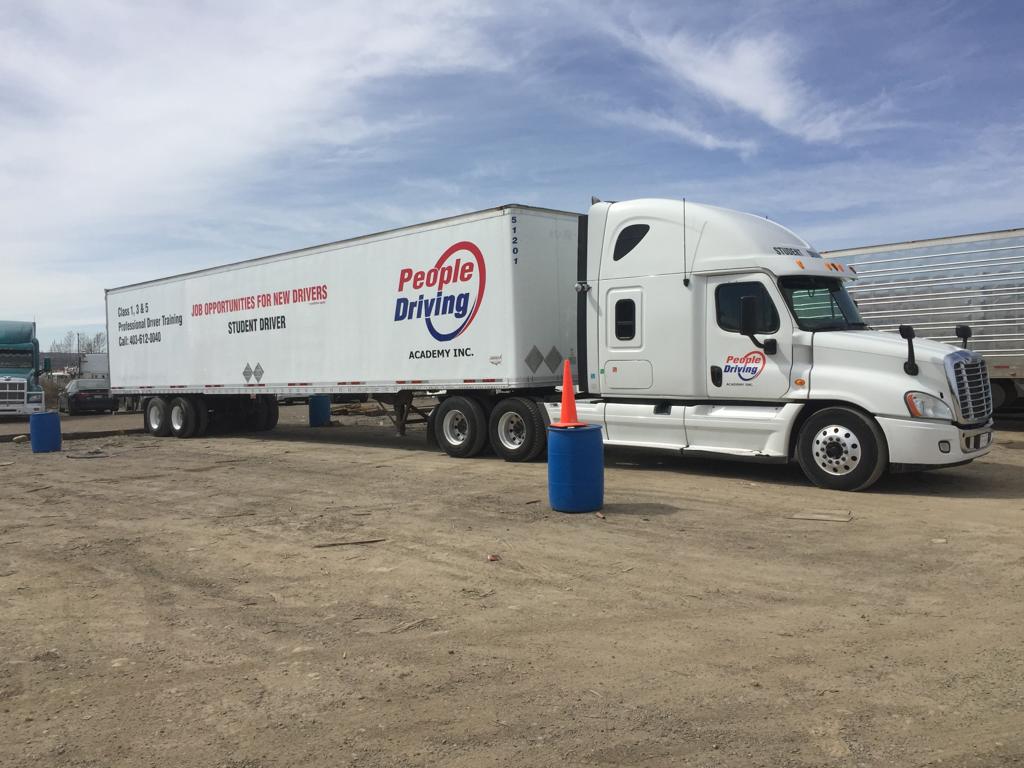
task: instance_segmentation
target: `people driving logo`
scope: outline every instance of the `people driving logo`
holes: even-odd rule
[[[394,321],[422,319],[432,337],[441,342],[453,340],[466,331],[475,317],[483,300],[486,281],[486,270],[484,258],[479,248],[472,242],[462,241],[454,244],[444,251],[434,266],[425,270],[416,270],[408,266],[400,270],[398,285],[398,295],[395,306]]]
[[[757,378],[764,370],[766,363],[766,357],[762,351],[754,350],[742,356],[728,355],[723,370],[723,374],[735,374],[742,382],[749,382]]]

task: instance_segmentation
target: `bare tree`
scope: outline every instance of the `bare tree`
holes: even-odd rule
[[[107,340],[105,331],[92,334],[79,333],[69,330],[61,340],[51,342],[50,352],[61,353],[94,353],[105,352],[107,348]]]
[[[72,353],[77,351],[77,340],[75,332],[68,330],[62,340],[52,342],[50,348],[50,352],[65,353]]]

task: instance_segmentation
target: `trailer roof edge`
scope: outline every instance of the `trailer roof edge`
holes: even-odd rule
[[[463,219],[488,215],[499,215],[510,209],[525,210],[534,212],[579,217],[581,213],[515,203],[507,203],[499,206],[449,216],[343,239],[240,260],[203,268],[104,289],[105,295],[117,291],[183,278],[215,273],[233,267],[295,256],[320,249],[327,249],[354,244],[361,241],[381,238],[415,228],[441,225]]]

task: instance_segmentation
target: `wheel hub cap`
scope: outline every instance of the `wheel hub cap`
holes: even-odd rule
[[[465,415],[460,411],[450,411],[444,416],[442,427],[445,438],[451,445],[461,445],[467,440],[469,428],[468,421]]]
[[[815,463],[824,471],[833,475],[840,476],[848,474],[856,469],[862,458],[861,442],[855,433],[848,428],[840,425],[829,425],[817,433],[814,439],[813,450]]]
[[[510,412],[502,415],[499,420],[498,427],[498,437],[503,446],[507,449],[514,450],[521,448],[525,441],[526,437],[526,425],[520,414],[514,412]]]

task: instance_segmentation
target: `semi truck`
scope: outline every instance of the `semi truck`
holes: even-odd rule
[[[251,429],[271,429],[277,422],[277,395],[367,394],[394,406],[399,427],[416,418],[413,395],[433,396],[428,432],[449,456],[468,459],[489,446],[507,461],[527,461],[544,453],[547,424],[557,415],[561,365],[571,361],[580,420],[601,426],[606,445],[652,447],[692,455],[799,464],[810,481],[824,488],[853,491],[871,486],[884,472],[962,465],[991,451],[991,395],[984,361],[976,352],[916,338],[909,326],[900,335],[869,329],[847,289],[856,272],[822,256],[807,242],[777,223],[749,214],[686,201],[645,199],[612,203],[594,200],[587,215],[512,204],[399,229],[106,290],[112,391],[144,397],[144,425],[153,436],[202,434],[212,419]]]
[[[823,255],[855,269],[860,277],[850,291],[860,307],[862,316],[880,330],[896,330],[900,324],[911,324],[923,335],[938,342],[955,343],[955,323],[968,322],[974,334],[968,345],[986,359],[995,409],[1011,406],[1024,394],[1024,228],[836,250]]]
[[[28,416],[45,410],[44,394],[39,382],[39,376],[43,371],[40,367],[40,356],[35,323],[22,321],[0,321],[0,416]],[[45,370],[49,370],[47,359]]]

